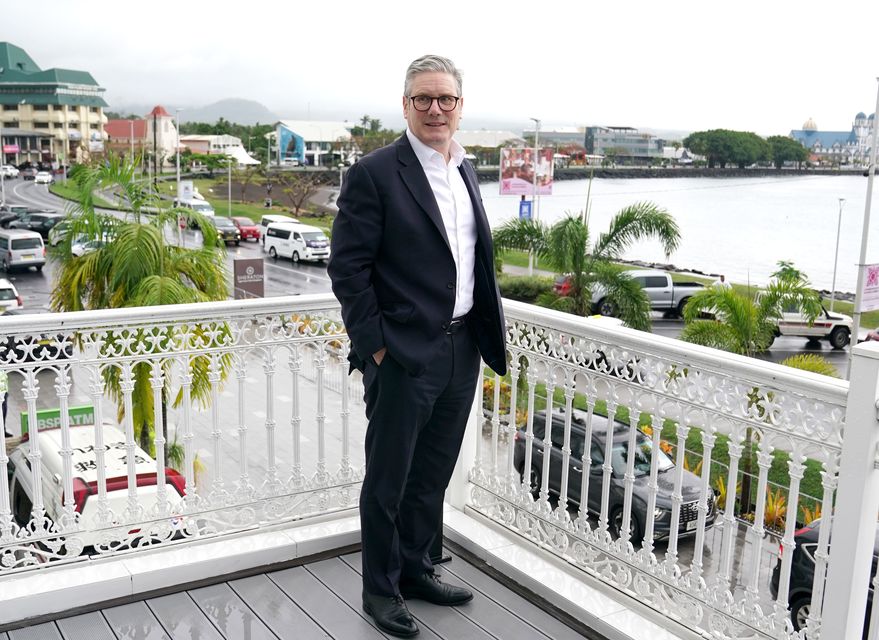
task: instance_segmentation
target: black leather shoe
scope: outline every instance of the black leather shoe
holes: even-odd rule
[[[364,591],[362,595],[363,599],[363,608],[366,613],[372,616],[377,626],[383,631],[398,637],[409,638],[419,634],[419,629],[401,596],[379,596],[370,594]]]
[[[420,599],[437,605],[452,606],[463,604],[472,600],[473,594],[467,589],[443,583],[437,574],[428,571],[416,578],[401,578],[399,588],[402,596],[407,599]]]

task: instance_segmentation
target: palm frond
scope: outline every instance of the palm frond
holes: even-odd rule
[[[659,239],[667,258],[677,247],[680,240],[680,231],[673,217],[665,210],[650,202],[641,202],[623,208],[612,219],[608,231],[599,235],[593,250],[594,255],[603,259],[618,259],[633,242],[649,238]]]

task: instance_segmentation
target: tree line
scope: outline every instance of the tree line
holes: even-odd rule
[[[742,169],[755,163],[771,161],[774,166],[779,169],[787,162],[796,162],[798,166],[809,159],[809,151],[801,143],[786,136],[771,136],[765,139],[752,132],[744,132],[721,129],[693,132],[683,140],[683,145],[694,153],[706,157],[709,168],[719,167],[724,168],[728,165],[734,165]]]

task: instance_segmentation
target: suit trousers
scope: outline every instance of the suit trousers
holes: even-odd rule
[[[429,554],[442,512],[444,494],[454,469],[473,401],[480,368],[480,356],[471,329],[465,325],[460,330],[447,334],[437,355],[421,375],[413,377],[388,353],[379,366],[369,357],[364,372],[365,401],[368,424],[365,442],[366,467],[360,501],[364,590],[374,595],[391,596],[399,593],[398,584],[401,576],[414,577],[433,569]]]

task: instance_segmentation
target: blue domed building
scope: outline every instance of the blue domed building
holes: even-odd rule
[[[855,117],[851,130],[847,131],[820,131],[812,118],[807,119],[800,130],[792,130],[789,135],[809,149],[814,163],[825,164],[866,166],[869,162],[874,114],[868,116],[862,112],[858,112]]]

